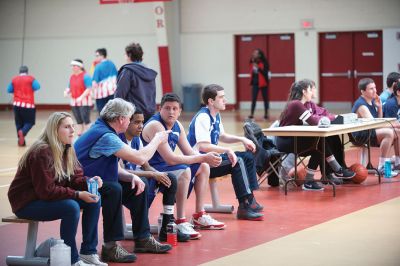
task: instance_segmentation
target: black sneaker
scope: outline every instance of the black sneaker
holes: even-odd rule
[[[178,230],[177,231],[177,241],[180,242],[186,242],[190,240],[190,235],[186,234],[183,233]],[[159,237],[159,241],[164,242],[168,241],[167,240],[167,232],[166,234],[165,230],[161,230],[160,233]]]
[[[310,191],[323,191],[324,189],[324,187],[317,182],[315,181],[307,181],[303,184],[302,188],[303,190]]]
[[[150,235],[148,238],[144,239],[136,239],[135,242],[135,247],[134,251],[137,253],[154,253],[158,254],[165,253],[172,249],[172,246],[169,244],[163,244],[154,239],[154,237]]]
[[[252,211],[249,205],[248,204],[240,203],[237,212],[237,219],[242,220],[261,221],[264,219],[263,214],[256,212]]]
[[[127,263],[136,261],[137,258],[136,255],[127,251],[119,245],[116,245],[110,248],[105,248],[107,247],[103,245],[101,253],[102,260],[105,262],[110,262]]]
[[[334,173],[327,174],[327,179],[336,185],[339,185],[343,184],[343,180],[342,178],[338,178]]]
[[[264,208],[264,207],[257,202],[253,196],[253,198],[251,202],[250,201],[249,208],[254,212],[262,212]]]
[[[340,170],[334,173],[337,178],[347,179],[351,179],[352,178],[356,175],[355,172],[352,171],[346,168],[342,168],[344,167],[340,168]]]

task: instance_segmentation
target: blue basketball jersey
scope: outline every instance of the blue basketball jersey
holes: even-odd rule
[[[211,140],[211,144],[218,145],[220,133],[220,129],[221,119],[220,114],[218,113],[215,119],[211,116],[210,111],[207,107],[202,107],[198,112],[193,118],[189,126],[189,131],[187,137],[188,141],[192,147],[196,145],[197,141],[195,129],[196,118],[197,119],[199,115],[204,113],[208,115],[210,119],[210,125],[209,132]]]

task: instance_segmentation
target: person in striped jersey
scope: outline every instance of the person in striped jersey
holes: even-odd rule
[[[90,110],[93,105],[92,101],[91,92],[92,81],[91,77],[87,74],[84,68],[83,61],[79,59],[71,60],[72,74],[69,81],[68,86],[64,92],[64,97],[70,97],[70,103],[72,111],[77,123],[77,127],[76,128],[78,137],[82,134],[89,128],[90,124]]]
[[[13,108],[18,140],[18,146],[26,146],[25,137],[28,133],[35,123],[36,111],[35,107],[34,92],[40,89],[40,85],[34,76],[28,74],[28,67],[24,65],[19,68],[19,75],[14,77],[7,87],[7,92],[13,94]]]

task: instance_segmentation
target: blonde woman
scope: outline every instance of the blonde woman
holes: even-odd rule
[[[72,144],[74,133],[73,121],[71,115],[65,112],[56,112],[50,116],[44,129],[39,138],[27,151],[21,158],[16,175],[9,188],[8,195],[13,212],[20,218],[32,219],[42,221],[49,221],[61,219],[60,230],[60,236],[71,249],[71,259],[72,265],[108,265],[99,260],[96,248],[98,241],[97,225],[100,211],[100,198],[96,195],[89,193],[87,185],[88,177],[83,176],[83,171],[79,164]],[[83,209],[82,224],[83,239],[79,256],[75,240],[81,209]],[[96,176],[92,178],[98,182],[98,186],[102,187],[102,179]]]

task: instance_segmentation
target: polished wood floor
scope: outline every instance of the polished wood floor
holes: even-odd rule
[[[212,214],[213,217],[227,223],[227,229],[220,231],[202,231],[203,239],[180,244],[168,255],[139,254],[136,265],[155,265],[161,263],[171,265],[196,265],[200,264],[221,265],[365,265],[400,266],[400,178],[384,179],[380,185],[374,175],[370,175],[365,183],[358,185],[343,185],[337,187],[337,196],[332,198],[332,190],[329,186],[322,192],[308,192],[298,189],[289,192],[287,196],[278,188],[271,188],[264,183],[255,196],[265,207],[265,220],[259,222],[237,221],[234,214]],[[15,173],[18,160],[26,148],[18,148],[12,113],[3,111],[0,115],[0,211],[2,218],[11,214],[7,196],[8,187]],[[5,256],[10,255],[23,255],[27,225],[4,224],[0,225],[0,265],[5,265]],[[243,135],[242,124],[248,112],[224,112],[222,117],[227,132]],[[38,242],[51,237],[59,238],[59,221],[39,224]],[[218,182],[221,202],[237,206],[230,180],[225,179]],[[41,131],[50,112],[41,110],[37,116],[37,123],[27,137],[28,145],[32,143]],[[155,223],[161,208],[161,198],[157,197],[149,215],[151,223]],[[349,165],[358,161],[359,155],[358,149],[346,149],[346,160]],[[192,195],[187,206],[187,217],[194,211],[194,198]],[[256,119],[262,127],[268,126],[270,122],[261,119],[263,113],[259,113]],[[192,114],[183,114],[181,120],[187,128]],[[123,241],[122,243],[129,251],[133,249],[133,241]],[[99,253],[101,248],[102,236],[101,218],[99,224]],[[373,164],[377,162],[377,150],[373,149]],[[272,111],[271,119],[278,117],[279,111]],[[79,230],[77,238],[79,243],[81,239]],[[240,145],[234,147],[241,149]],[[125,219],[129,221],[128,214]]]

